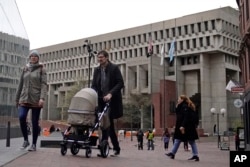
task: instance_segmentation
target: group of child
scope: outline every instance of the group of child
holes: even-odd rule
[[[164,149],[167,151],[168,150],[170,138],[172,137],[173,144],[174,142],[174,137],[173,133],[174,131],[169,132],[168,128],[166,128],[163,133],[161,139],[162,140],[164,144]],[[147,146],[148,144],[148,150],[154,150],[154,143],[153,145],[154,133],[150,130],[149,129],[146,133],[146,138],[148,141]],[[137,134],[138,148],[138,150],[143,150],[143,142],[144,132],[140,129]],[[184,150],[187,151],[188,151],[188,142],[184,142]]]
[[[146,134],[146,137],[148,141],[147,147],[148,145],[148,150],[154,150],[154,146],[153,141],[154,143],[153,138],[154,140],[154,135],[153,131],[149,130],[148,130]],[[138,148],[138,150],[143,150],[143,142],[144,132],[140,129],[137,134]]]

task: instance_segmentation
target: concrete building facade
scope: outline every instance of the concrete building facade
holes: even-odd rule
[[[22,20],[15,2],[15,0],[10,0],[6,1],[4,0],[0,0],[0,18],[1,22],[0,29],[0,117],[0,124],[5,126],[10,119],[8,118],[17,118],[18,116],[15,100],[15,96],[16,92],[23,66],[27,63],[27,57],[29,53],[29,46],[30,46],[27,34],[23,25]]]
[[[131,93],[147,94],[152,95],[152,99],[154,115],[154,128],[159,129],[166,127],[173,127],[175,116],[173,108],[178,95],[185,94],[192,98],[197,105],[200,116],[200,128],[209,133],[213,133],[213,126],[217,124],[216,117],[210,113],[210,108],[216,108],[218,112],[222,108],[226,108],[226,115],[219,117],[220,131],[226,130],[232,126],[235,119],[240,118],[239,110],[233,106],[233,101],[238,95],[227,92],[225,88],[229,80],[233,78],[238,80],[240,71],[238,64],[238,50],[240,45],[240,41],[238,11],[230,7],[225,7],[212,10],[154,23],[105,34],[36,49],[41,53],[41,61],[45,64],[47,71],[49,88],[48,92],[47,105],[44,109],[43,114],[43,119],[61,119],[61,113],[65,112],[63,106],[65,96],[70,89],[73,83],[82,79],[88,80],[89,72],[92,80],[93,69],[98,65],[97,58],[93,57],[90,61],[90,70],[88,69],[89,55],[86,47],[83,47],[85,40],[89,40],[94,51],[98,51],[105,49],[109,51],[110,55],[109,59],[120,67],[123,76],[125,81],[125,88],[123,94],[124,99],[128,100]],[[174,61],[169,62],[168,50],[169,51],[172,40],[175,40],[175,50]],[[148,42],[150,37],[152,38],[153,54],[151,57],[147,57]],[[164,43],[164,65],[160,66],[161,54],[161,48]]]

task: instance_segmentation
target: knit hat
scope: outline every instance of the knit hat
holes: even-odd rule
[[[39,58],[40,58],[39,52],[36,50],[32,50],[29,55],[30,58],[31,55],[36,56]]]

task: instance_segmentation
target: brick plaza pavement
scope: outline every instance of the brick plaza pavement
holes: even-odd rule
[[[75,156],[71,154],[70,149],[68,149],[66,156],[62,156],[60,152],[60,148],[42,148],[38,147],[36,152],[30,152],[24,151],[25,153],[23,155],[13,159],[14,160],[2,166],[7,167],[73,167],[104,167],[108,166],[123,167],[157,167],[164,167],[168,166],[175,167],[179,167],[183,166],[188,167],[229,167],[229,151],[225,150],[221,150],[217,148],[217,143],[215,137],[204,137],[197,141],[199,152],[200,161],[198,162],[190,161],[186,160],[191,157],[191,151],[188,152],[184,151],[183,145],[182,143],[178,151],[174,160],[168,158],[165,154],[166,152],[163,148],[163,144],[159,137],[155,139],[155,151],[147,150],[146,145],[144,145],[144,150],[138,150],[136,146],[137,143],[135,137],[134,137],[132,142],[131,139],[132,138],[120,139],[121,153],[118,157],[110,157],[105,158],[97,157],[97,153],[100,151],[96,149],[92,149],[92,155],[89,159],[85,157],[85,150],[81,149],[79,153]],[[231,140],[230,149],[234,150],[233,140],[232,142]],[[170,142],[169,151],[172,147],[172,143]],[[112,154],[112,150],[110,150],[110,154]]]

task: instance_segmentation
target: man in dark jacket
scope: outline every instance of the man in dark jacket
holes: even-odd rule
[[[121,72],[117,65],[114,64],[110,62],[108,58],[109,56],[108,52],[107,52],[103,50],[98,53],[97,58],[100,65],[96,68],[95,68],[93,76],[92,84],[92,88],[97,91],[98,97],[98,105],[99,111],[103,111],[104,107],[108,101],[110,105],[110,111],[109,115],[110,121],[110,127],[107,129],[102,129],[102,141],[104,140],[108,140],[108,136],[110,136],[113,147],[114,153],[114,155],[119,155],[120,153],[120,148],[116,133],[115,132],[114,123],[114,119],[117,119],[123,116],[123,112],[122,99],[121,89],[124,87],[124,83]]]

